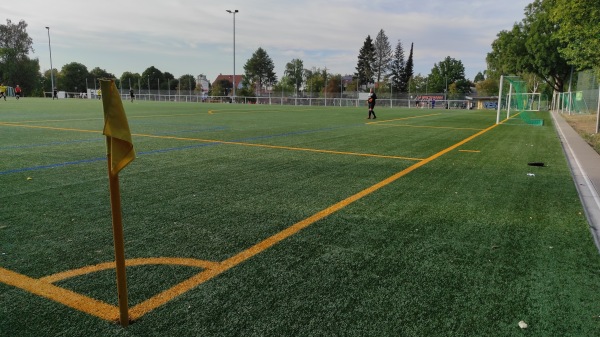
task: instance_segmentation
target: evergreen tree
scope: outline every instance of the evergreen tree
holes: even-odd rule
[[[414,68],[413,57],[413,49],[414,43],[411,43],[411,46],[408,58],[405,65],[405,68],[402,81],[403,85],[406,85],[406,87],[402,87],[401,90],[402,92],[406,92],[407,89],[411,78],[413,77]]]
[[[367,85],[374,82],[374,73],[373,66],[375,62],[375,48],[372,40],[369,34],[359,52],[358,59],[357,67],[356,68],[357,72],[354,74],[358,77],[360,85]]]
[[[385,33],[382,28],[376,37],[374,42],[375,58],[373,69],[376,76],[376,82],[379,83],[383,75],[385,76],[390,68],[390,64],[393,56],[391,46]]]
[[[478,72],[475,77],[473,81],[475,83],[482,81],[486,80],[485,79],[485,78],[482,72]]]
[[[253,53],[251,58],[247,61],[244,67],[245,72],[244,79],[244,86],[249,87],[254,87],[255,89],[259,89],[268,84],[273,84],[278,80],[273,70],[274,68],[274,63],[265,50],[260,47]]]
[[[398,40],[393,57],[391,64],[391,71],[390,75],[392,86],[392,90],[398,92],[406,92],[407,87],[407,83],[403,82],[406,63],[404,56],[404,52],[402,44],[400,40]]]

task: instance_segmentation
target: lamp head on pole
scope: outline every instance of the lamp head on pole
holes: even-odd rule
[[[226,10],[226,12],[235,14],[236,13],[240,12],[236,9],[236,10],[231,11],[233,10]]]

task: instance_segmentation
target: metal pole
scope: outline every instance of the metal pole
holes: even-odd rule
[[[501,102],[503,87],[503,83],[504,77],[505,76],[501,75],[500,82],[500,86],[498,99],[497,108],[497,115],[496,124],[499,124],[500,122],[500,118]]]
[[[571,114],[572,100],[572,94],[571,90],[572,90],[571,84],[572,86],[573,71],[574,67],[572,66],[571,68],[569,84],[569,102],[568,111],[569,115]]]
[[[507,117],[505,118],[509,119],[510,115],[511,102],[512,98],[512,94],[513,86],[511,81],[510,83],[508,96],[507,109]]]
[[[393,88],[392,83],[390,80],[390,108],[392,108],[392,102]]]
[[[595,130],[597,135],[598,134],[600,129],[600,87],[599,85],[598,92],[599,90],[598,104],[597,113],[596,130]]]
[[[325,72],[324,89],[324,97],[325,101],[324,102],[324,106],[327,106],[327,73]],[[326,71],[326,68],[325,69]]]
[[[50,38],[49,27],[48,26],[44,27],[47,29],[48,35],[49,50],[50,58],[50,65],[51,83],[51,88],[50,93],[51,91],[51,97],[54,98],[53,94],[54,90],[54,84],[53,67],[52,62],[51,45]]]
[[[239,12],[236,8],[235,10],[225,10],[229,13],[233,14],[233,77],[232,81],[233,87],[232,102],[235,102],[236,93],[235,72],[235,49],[236,45],[235,40],[235,14]]]

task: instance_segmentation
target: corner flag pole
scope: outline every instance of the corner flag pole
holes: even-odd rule
[[[126,270],[125,265],[124,242],[120,193],[118,173],[126,166],[135,159],[135,153],[127,119],[125,114],[120,95],[116,87],[114,80],[103,80],[101,81],[102,98],[104,113],[104,119],[105,123],[103,133],[106,137],[108,170],[110,196],[115,254],[118,298],[120,315],[120,325],[127,328],[129,322],[127,292]]]
[[[108,162],[108,168],[110,199],[112,218],[113,235],[116,267],[117,287],[119,309],[120,315],[119,321],[122,327],[127,327],[129,323],[128,306],[127,286],[125,262],[124,243],[123,226],[122,221],[121,200],[118,173],[114,174],[111,171],[111,153],[107,154]],[[107,135],[107,146],[110,141]]]

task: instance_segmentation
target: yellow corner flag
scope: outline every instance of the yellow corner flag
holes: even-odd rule
[[[126,272],[123,229],[118,172],[135,159],[135,154],[128,123],[119,93],[113,80],[100,80],[105,123],[103,133],[106,137],[107,146],[108,172],[114,241],[118,299],[119,305],[119,322],[123,327],[127,327],[129,323]]]
[[[135,158],[135,154],[128,123],[124,110],[119,92],[115,84],[114,80],[100,80],[101,88],[103,94],[102,99],[104,111],[104,119],[105,123],[103,133],[107,138],[107,150],[110,160],[111,174],[117,174]]]

